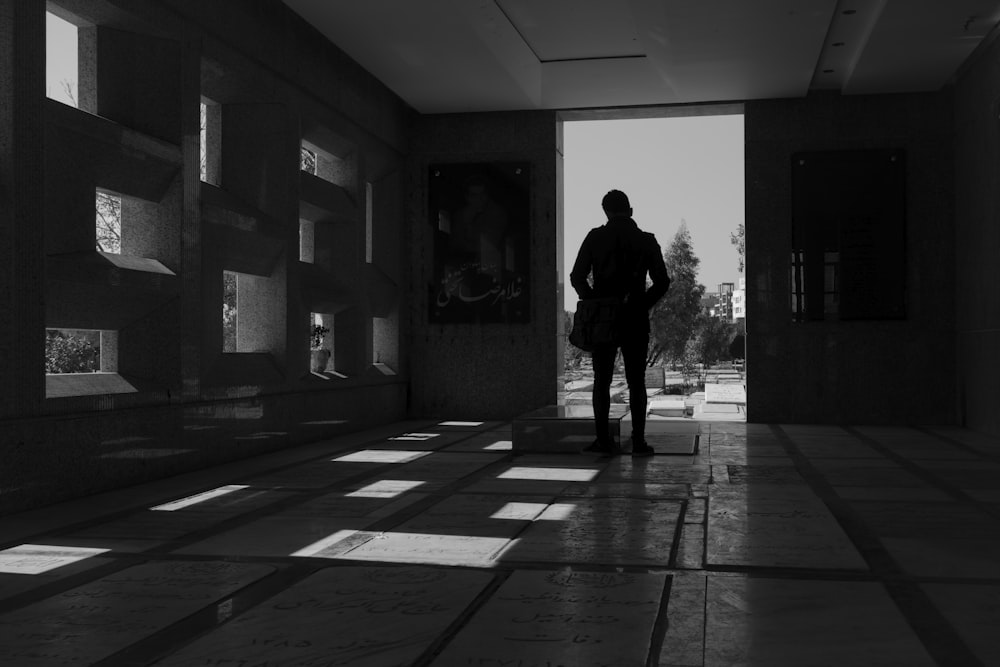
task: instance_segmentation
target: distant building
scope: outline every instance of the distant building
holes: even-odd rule
[[[746,317],[746,295],[745,278],[741,277],[739,280],[739,287],[732,292],[731,300],[732,308],[732,321],[736,322]]]
[[[719,284],[717,293],[711,296],[714,302],[709,311],[712,316],[725,321],[733,321],[733,310],[732,297],[734,290],[734,283],[723,283]]]

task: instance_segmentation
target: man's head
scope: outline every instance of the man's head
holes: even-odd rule
[[[602,207],[609,219],[616,217],[631,217],[633,211],[630,205],[629,199],[625,193],[619,190],[611,190],[606,194],[602,200]]]

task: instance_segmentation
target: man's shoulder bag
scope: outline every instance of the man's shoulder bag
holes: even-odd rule
[[[571,344],[586,352],[593,352],[597,346],[607,344],[616,344],[620,342],[620,331],[624,299],[620,297],[605,297],[584,299],[578,301],[569,340]]]

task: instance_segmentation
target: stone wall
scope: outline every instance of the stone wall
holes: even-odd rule
[[[217,3],[139,0],[0,0],[0,272],[0,377],[0,514],[112,488],[404,418],[408,392],[403,245],[403,168],[412,109],[277,0]],[[45,98],[45,9],[79,26],[79,109]],[[107,332],[103,373],[45,375],[45,329],[87,329]],[[122,196],[121,253],[95,250],[95,192]],[[239,273],[237,352],[223,352],[223,272]],[[332,331],[324,341],[336,348],[327,372],[310,372],[310,313],[319,313]],[[200,104],[210,104],[208,182],[200,181]],[[320,155],[316,176],[299,170],[300,148],[306,144]],[[299,238],[308,226],[308,244]]]
[[[958,333],[958,392],[959,420],[962,425],[996,436],[1000,434],[1000,330],[1000,191],[997,185],[1000,178],[1000,42],[994,38],[983,43],[958,78],[955,94],[956,175],[956,252],[957,282],[955,295]]]
[[[562,356],[559,338],[562,320],[560,267],[562,251],[557,202],[561,164],[558,141],[561,130],[555,112],[507,112],[499,113],[433,115],[420,117],[413,128],[412,151],[408,166],[407,210],[410,263],[409,282],[412,292],[409,314],[411,336],[412,410],[415,414],[464,419],[510,418],[537,407],[555,403]],[[530,312],[527,323],[467,323],[436,324],[429,320],[429,287],[434,279],[433,226],[428,218],[428,171],[431,164],[485,163],[524,162],[530,163]]]
[[[950,424],[955,422],[955,270],[952,99],[948,91],[937,94],[869,96],[816,95],[803,99],[746,102],[746,195],[748,420],[755,422],[921,424]],[[798,151],[902,148],[906,154],[906,318],[898,320],[792,322],[790,266],[792,217],[791,158]]]

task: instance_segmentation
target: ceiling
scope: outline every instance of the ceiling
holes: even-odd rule
[[[806,96],[810,91],[829,90],[852,94],[934,91],[944,86],[981,40],[1000,20],[1000,0],[365,0],[361,1],[283,0],[286,4],[417,110],[424,113],[497,110],[610,108]]]

